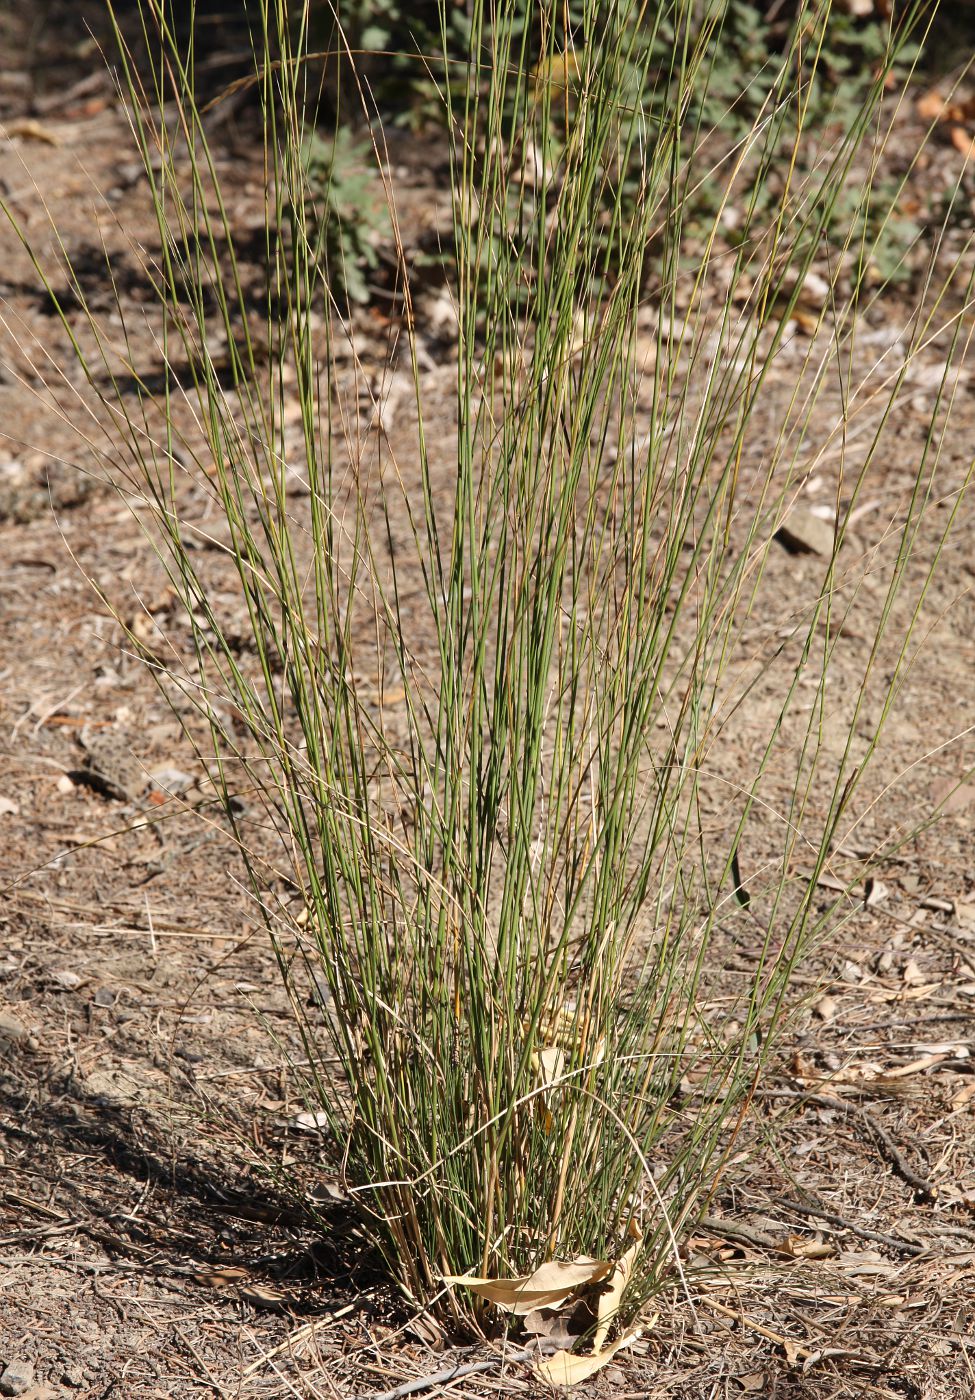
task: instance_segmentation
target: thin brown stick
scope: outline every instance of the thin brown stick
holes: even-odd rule
[[[741,1324],[762,1337],[784,1347],[788,1345],[794,1347],[794,1354],[798,1360],[807,1360],[816,1354],[814,1350],[791,1342],[789,1338],[757,1321],[746,1314],[722,1304],[706,1295],[699,1299],[701,1304],[729,1318],[735,1319]]]
[[[698,1222],[699,1226],[716,1234],[761,1248],[781,1252],[782,1244],[771,1237],[740,1222],[705,1214]]]
[[[793,1211],[799,1214],[821,1220],[835,1228],[845,1229],[858,1236],[869,1241],[883,1244],[902,1253],[917,1257],[930,1252],[927,1246],[899,1237],[871,1230],[861,1226],[841,1215],[818,1206],[776,1197],[773,1202],[781,1208]]]
[[[438,1372],[403,1383],[394,1389],[379,1393],[374,1392],[357,1398],[357,1400],[401,1400],[405,1397],[431,1389],[437,1386],[443,1386],[463,1377],[492,1370],[506,1363],[519,1363],[532,1360],[544,1351],[557,1349],[557,1344],[545,1340],[532,1347],[510,1352],[504,1352],[488,1360],[466,1363],[446,1368]]]
[[[867,1109],[844,1098],[824,1093],[808,1093],[801,1090],[773,1090],[768,1096],[794,1098],[804,1103],[825,1107],[859,1117],[866,1126],[889,1159],[897,1174],[913,1188],[918,1198],[933,1202],[938,1196],[938,1187],[929,1180],[915,1172],[887,1131]],[[880,1081],[877,1087],[883,1087]]]

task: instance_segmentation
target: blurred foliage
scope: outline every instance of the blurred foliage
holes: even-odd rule
[[[445,126],[451,102],[455,109],[479,84],[466,4],[440,0],[334,0],[313,10],[314,47],[331,56],[325,62],[322,118],[340,134],[363,123],[363,107],[386,127],[420,132]],[[701,0],[701,23],[713,26],[717,35],[710,69],[697,86],[697,105],[683,113],[686,151],[707,155],[708,174],[681,189],[685,229],[705,235],[720,214],[730,243],[735,243],[736,209],[725,207],[726,173],[736,148],[752,142],[781,80],[781,61],[801,12],[813,9],[801,0]],[[511,56],[534,81],[526,90],[513,83],[505,120],[513,149],[528,126],[533,130],[535,168],[543,173],[526,193],[524,179],[513,178],[507,197],[518,206],[553,195],[563,157],[564,116],[578,71],[575,49],[584,19],[611,0],[566,0],[559,34],[542,33],[538,6],[523,0]],[[870,14],[857,16],[855,4],[835,4],[822,30],[822,46],[811,42],[808,63],[810,77],[806,131],[821,134],[820,156],[861,107],[866,94],[888,62],[895,15],[879,0]],[[362,299],[366,282],[354,263],[371,264],[371,201],[340,172],[350,146],[346,143],[332,154],[325,202],[325,252],[345,267],[344,284],[352,300]],[[645,110],[649,140],[655,123],[668,121],[666,72],[673,61],[676,36],[667,4],[643,9],[634,24],[628,56],[629,74],[623,86]],[[874,255],[877,278],[898,280],[910,276],[909,250],[921,233],[916,221],[896,211],[899,178],[883,166],[869,173],[876,196],[871,205],[885,235]],[[778,169],[766,150],[755,161],[754,211],[774,204],[790,164],[790,150],[784,144]],[[638,203],[641,177],[638,151],[606,151],[607,170],[613,170],[612,197]],[[838,200],[830,236],[839,243],[877,232],[863,227],[862,202],[852,190],[848,200]],[[900,43],[887,84],[896,89],[905,81],[920,54],[917,45]],[[566,55],[562,77],[539,70],[540,55],[556,52]],[[528,114],[526,104],[542,100],[551,116],[541,142],[535,113]],[[419,262],[448,255],[439,249],[415,249]],[[324,148],[315,150],[315,179],[321,184]],[[913,7],[908,3],[896,8],[897,19]],[[357,216],[367,227],[356,231]]]
[[[333,293],[354,303],[366,303],[370,295],[366,275],[379,264],[374,235],[389,226],[383,196],[375,171],[375,157],[370,139],[355,137],[350,129],[339,125],[330,139],[310,130],[300,143],[303,181],[304,223],[315,231],[314,260],[325,269]]]

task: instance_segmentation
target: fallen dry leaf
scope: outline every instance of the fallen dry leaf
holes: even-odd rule
[[[559,1307],[582,1286],[603,1281],[615,1266],[609,1261],[583,1258],[570,1261],[549,1261],[530,1275],[505,1279],[492,1279],[468,1275],[443,1276],[444,1283],[467,1287],[503,1310],[521,1317],[536,1309]]]
[[[956,125],[951,128],[950,135],[951,144],[968,160],[975,157],[975,139],[965,127]]]
[[[536,1073],[538,1087],[548,1087],[557,1081],[564,1072],[565,1062],[564,1052],[558,1045],[551,1045],[544,1048],[533,1057],[533,1063]]]
[[[864,893],[864,908],[871,908],[881,903],[888,897],[889,887],[881,881],[873,877],[869,877],[865,882]]]
[[[954,1094],[950,1102],[953,1110],[958,1110],[964,1108],[975,1099],[975,1082],[967,1085]]]
[[[909,986],[920,986],[924,984],[925,980],[925,976],[916,959],[910,958],[905,964],[902,975],[904,983]]]
[[[58,146],[62,144],[60,137],[50,129],[34,118],[22,117],[7,123],[2,129],[8,139],[20,138],[38,141],[53,146]]]
[[[586,1380],[604,1367],[620,1350],[633,1344],[641,1334],[640,1329],[635,1329],[602,1350],[589,1355],[581,1355],[567,1351],[559,1351],[538,1363],[535,1369],[538,1376],[553,1385],[570,1386]]]
[[[836,1252],[836,1246],[832,1242],[820,1240],[813,1240],[800,1236],[788,1235],[779,1247],[788,1256],[797,1259],[820,1259],[832,1257]]]
[[[791,1367],[795,1368],[805,1359],[810,1358],[810,1354],[807,1349],[796,1343],[788,1339],[784,1339],[782,1344],[787,1364]]]
[[[965,123],[975,116],[975,97],[951,100],[946,99],[935,89],[931,89],[920,97],[915,105],[916,112],[925,121],[941,120],[946,122]]]
[[[564,1349],[569,1349],[580,1340],[583,1329],[573,1327],[564,1312],[549,1309],[537,1308],[524,1315],[523,1324],[526,1332],[531,1335],[545,1338]]]
[[[811,337],[815,335],[819,327],[821,318],[817,315],[801,307],[794,307],[790,314],[790,322],[795,326],[805,335]]]
[[[604,1290],[600,1295],[597,1306],[597,1324],[593,1338],[593,1353],[599,1353],[603,1349],[610,1326],[617,1313],[635,1263],[643,1243],[643,1232],[636,1220],[631,1218],[628,1231],[633,1243],[618,1260],[605,1283]]]
[[[536,1089],[543,1090],[556,1085],[566,1072],[566,1051],[579,1046],[581,1028],[576,1009],[564,1005],[540,1024],[537,1032],[543,1047],[533,1052],[532,1059]],[[546,1100],[548,1096],[543,1093],[538,1096],[546,1131],[552,1131],[554,1118]],[[605,1037],[598,1040],[590,1056],[592,1065],[600,1064],[605,1055]]]
[[[948,778],[937,780],[930,788],[930,797],[936,808],[945,816],[962,811],[975,804],[975,785]]]
[[[348,1202],[352,1198],[347,1188],[338,1177],[323,1178],[307,1191],[307,1196],[315,1204],[321,1204],[335,1202]]]
[[[249,1277],[248,1270],[244,1268],[235,1266],[226,1266],[199,1272],[193,1275],[194,1281],[204,1286],[220,1289],[229,1287],[237,1284]]]
[[[304,1132],[313,1132],[321,1130],[328,1125],[329,1117],[325,1111],[302,1111],[285,1121],[285,1126]]]
[[[933,89],[919,97],[915,105],[916,113],[925,121],[934,121],[940,118],[946,107],[946,101],[937,90]]]
[[[942,1193],[942,1199],[945,1204],[958,1205],[975,1211],[975,1190],[967,1190],[954,1186],[947,1186]]]
[[[261,1284],[252,1283],[245,1287],[240,1287],[239,1292],[240,1298],[255,1308],[273,1311],[282,1311],[287,1299],[287,1295],[278,1289]]]
[[[968,928],[975,928],[975,903],[969,901],[955,900],[953,903],[953,911],[955,919],[962,925]]]

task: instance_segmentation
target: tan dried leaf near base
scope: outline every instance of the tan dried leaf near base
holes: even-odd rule
[[[621,1301],[643,1242],[643,1233],[636,1219],[631,1219],[628,1232],[633,1242],[617,1262],[607,1280],[597,1304],[597,1324],[593,1338],[593,1354],[599,1354],[604,1346],[610,1325],[618,1312]]]
[[[600,1370],[621,1350],[633,1344],[641,1334],[640,1329],[634,1329],[604,1349],[589,1355],[581,1355],[567,1351],[560,1351],[538,1363],[534,1371],[539,1377],[553,1385],[570,1386],[583,1382]]]
[[[599,1285],[595,1309],[596,1321],[591,1352],[583,1355],[564,1348],[536,1365],[536,1373],[551,1384],[567,1386],[579,1383],[603,1368],[620,1349],[631,1344],[640,1334],[636,1329],[607,1346],[605,1342],[611,1325],[616,1316],[644,1239],[640,1224],[632,1218],[627,1229],[633,1243],[616,1262],[584,1258],[568,1261],[551,1261],[541,1266],[530,1275],[508,1279],[490,1279],[467,1275],[444,1275],[444,1283],[465,1286],[503,1310],[525,1318],[528,1330],[538,1335],[556,1336],[557,1318],[546,1318],[541,1310],[556,1310],[585,1290]],[[563,1328],[559,1340],[566,1335]]]
[[[538,1308],[525,1315],[523,1321],[525,1332],[531,1336],[545,1339],[559,1349],[571,1349],[578,1341],[581,1334],[578,1326],[572,1326],[573,1318],[571,1313],[567,1315],[564,1311],[554,1309]]]
[[[579,1258],[572,1261],[550,1261],[527,1276],[504,1279],[491,1279],[468,1275],[443,1276],[444,1283],[467,1287],[503,1310],[520,1317],[538,1308],[559,1307],[581,1287],[600,1282],[610,1274],[614,1267],[611,1261]]]

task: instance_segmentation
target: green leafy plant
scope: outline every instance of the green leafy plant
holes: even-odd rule
[[[119,396],[108,341],[75,278],[76,310],[54,298],[103,406],[107,457],[128,462],[127,486],[181,601],[192,645],[156,674],[193,734],[208,733],[213,771],[303,1035],[307,1099],[325,1121],[335,1169],[404,1291],[462,1326],[477,1327],[545,1268],[587,1257],[615,1301],[594,1323],[600,1357],[615,1328],[682,1273],[676,1242],[716,1188],[782,1022],[792,969],[839,915],[816,904],[817,882],[846,830],[914,649],[923,601],[968,481],[958,482],[922,559],[917,550],[942,469],[934,423],[882,545],[859,569],[842,561],[852,513],[885,455],[885,429],[913,357],[940,334],[941,296],[934,274],[902,364],[881,385],[865,447],[852,456],[848,429],[860,411],[854,364],[871,225],[834,249],[831,282],[806,353],[791,351],[787,400],[764,412],[792,332],[794,311],[864,143],[881,132],[885,72],[907,30],[898,29],[864,99],[808,161],[806,126],[831,8],[800,6],[746,140],[726,156],[722,187],[742,208],[736,249],[721,243],[722,204],[701,242],[693,195],[713,169],[708,142],[688,142],[717,60],[723,6],[583,3],[572,36],[559,29],[562,5],[542,5],[543,52],[528,49],[520,3],[473,4],[466,84],[445,86],[454,241],[457,372],[449,420],[434,416],[391,171],[381,162],[404,291],[400,369],[410,378],[415,414],[398,436],[360,427],[356,324],[335,304],[311,182],[303,27],[268,7],[257,61],[276,229],[267,238],[267,334],[254,331],[235,240],[195,97],[192,65],[159,3],[143,0],[158,87],[146,94],[124,45],[119,62],[158,217],[160,253],[149,267],[168,379],[162,398]],[[766,577],[775,536],[809,472],[809,453],[839,461],[833,538],[809,595],[785,613]],[[844,742],[829,747],[835,649],[867,573],[883,598],[843,709]],[[199,491],[227,527],[225,552],[204,566],[190,545]],[[757,687],[775,678],[774,701],[742,770],[735,728]],[[747,940],[753,961],[731,991],[719,981],[725,938]],[[228,596],[247,613],[251,653],[240,652],[224,610]],[[718,838],[707,817],[719,792],[734,798]],[[745,896],[737,858],[747,831],[755,873]],[[213,363],[214,331],[230,346],[231,375]],[[560,144],[539,162],[559,108]],[[180,112],[178,148],[159,112]],[[273,891],[284,878],[298,899],[287,909]],[[634,37],[652,27],[636,69]],[[650,62],[667,33],[668,63]]]
[[[783,55],[798,34],[794,6],[769,6],[744,0],[699,4],[696,21],[710,33],[706,67],[689,98],[682,129],[682,154],[710,152],[711,167],[685,195],[683,218],[688,235],[706,236],[719,209],[729,216],[728,240],[734,242],[737,209],[729,207],[725,172],[736,169],[736,196],[741,197],[746,161],[728,161],[729,152],[752,147],[751,134],[774,98]],[[337,6],[325,43],[334,54],[346,43],[362,69],[380,118],[415,128],[443,124],[469,81],[467,60],[472,24],[465,8],[427,3],[405,9],[395,0],[376,6],[352,0]],[[573,0],[556,14],[524,2],[496,21],[505,33],[500,42],[533,75],[523,89],[513,82],[507,88],[503,118],[510,144],[533,142],[532,158],[520,171],[529,180],[528,194],[514,179],[505,193],[515,210],[530,199],[541,164],[560,170],[566,136],[565,109],[572,103],[578,75],[564,65],[585,40],[589,0]],[[816,159],[815,150],[855,120],[882,70],[888,85],[899,89],[909,78],[921,52],[918,42],[892,39],[891,18],[879,12],[865,19],[832,8],[824,24],[808,32],[803,62],[816,68],[803,115],[805,139],[800,159]],[[683,42],[682,19],[673,6],[647,7],[627,6],[627,33],[618,76],[620,105],[642,104],[647,140],[665,116],[670,94],[666,77],[676,45]],[[867,237],[881,261],[879,280],[907,281],[915,270],[906,256],[919,235],[915,222],[902,216],[878,221]],[[624,142],[604,151],[612,199],[635,211],[642,177],[639,148]],[[826,234],[841,243],[857,236],[858,197],[855,192],[837,198]],[[899,187],[897,179],[880,170],[873,208],[889,208]],[[792,134],[784,130],[778,157],[783,169],[788,167]],[[763,186],[753,193],[770,209],[779,194]],[[487,17],[481,41],[492,47],[496,20]],[[548,115],[542,123],[530,109],[539,102]],[[554,64],[554,81],[545,82],[545,68]],[[612,222],[609,208],[600,211],[604,223]]]
[[[367,138],[356,139],[348,128],[339,125],[330,141],[313,129],[302,136],[299,155],[301,167],[300,196],[303,208],[293,211],[302,235],[312,240],[311,252],[332,289],[359,304],[369,301],[368,272],[378,267],[377,235],[390,232],[382,189],[375,173],[372,143]]]

